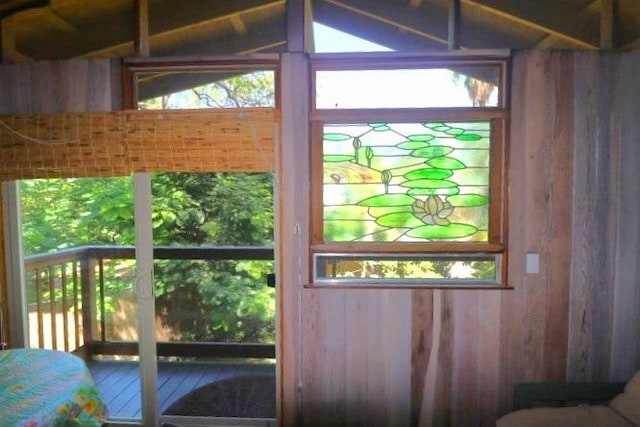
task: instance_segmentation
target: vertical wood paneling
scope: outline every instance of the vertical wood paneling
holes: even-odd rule
[[[309,211],[309,163],[300,160],[309,158],[309,146],[301,141],[309,141],[308,114],[310,89],[308,80],[300,77],[308,75],[309,69],[308,59],[302,54],[283,53],[281,57],[281,84],[282,138],[276,151],[277,167],[275,190],[277,194],[276,212],[277,224],[276,253],[278,282],[277,286],[278,334],[277,358],[280,396],[279,419],[284,426],[302,424],[301,412],[304,386],[302,360],[305,354],[302,325],[303,318],[312,336],[317,326],[317,316],[309,315],[315,312],[316,300],[308,297],[303,305],[303,286],[309,277],[308,261]]]
[[[304,396],[303,403],[304,425],[314,426],[319,424],[329,426],[351,425],[382,426],[405,426],[410,424],[411,386],[411,310],[406,310],[411,304],[411,292],[402,290],[356,290],[306,289],[304,293],[305,312],[303,354],[304,368]]]
[[[66,61],[34,61],[8,65],[0,65],[0,114],[30,113],[89,112],[112,111],[121,106],[120,68],[118,60],[102,59],[74,59]]]
[[[283,84],[282,103],[283,131],[278,153],[278,254],[279,364],[283,425],[413,425],[436,426],[492,425],[495,418],[510,409],[513,385],[520,382],[595,379],[626,380],[640,365],[640,257],[640,219],[636,212],[640,202],[640,119],[639,53],[619,53],[530,51],[516,53],[513,60],[509,210],[509,291],[302,289],[308,278],[308,162],[308,131],[305,110],[308,106],[308,82],[299,79],[309,69],[304,54],[283,54],[282,73]],[[99,59],[50,63],[26,63],[0,67],[0,79],[11,84],[0,86],[0,113],[34,113],[42,109],[93,111],[108,109],[119,101],[113,63]],[[540,253],[540,272],[525,274],[525,253]]]
[[[418,425],[422,409],[424,405],[425,378],[432,346],[433,332],[433,290],[414,290],[412,297],[412,351],[411,355],[412,379],[412,397],[411,420],[411,425]]]
[[[564,380],[567,345],[567,315],[571,265],[571,205],[573,102],[572,54],[568,52],[533,51],[518,53],[513,60],[510,187],[509,214],[509,282],[515,289],[511,292],[504,292],[501,297],[501,333],[499,354],[501,379],[499,413],[504,412],[510,405],[514,383],[526,381],[560,381]],[[540,271],[535,274],[525,274],[525,253],[538,253],[540,257]]]
[[[619,104],[620,130],[619,167],[619,185],[618,202],[614,205],[617,210],[617,232],[614,290],[613,330],[610,369],[609,378],[614,381],[627,381],[640,366],[640,217],[637,210],[640,205],[640,147],[640,83],[638,79],[640,75],[640,51],[621,53],[619,66],[620,98]]]
[[[575,74],[575,135],[573,197],[573,241],[568,374],[568,379],[574,381],[606,381],[609,377],[609,364],[613,323],[614,269],[615,263],[616,213],[619,196],[617,191],[618,181],[618,137],[617,122],[619,91],[617,85],[617,55],[576,53]]]

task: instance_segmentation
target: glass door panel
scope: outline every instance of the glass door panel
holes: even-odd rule
[[[275,289],[266,285],[273,272],[273,190],[271,174],[227,173],[168,173],[152,175],[153,213],[155,306],[156,316],[155,328],[158,345],[158,401],[160,414],[168,420],[183,416],[256,418],[275,418]],[[246,397],[247,402],[236,401]]]
[[[19,185],[25,286],[28,347],[75,352],[85,359],[93,375],[95,384],[105,401],[111,419],[141,420],[140,371],[138,352],[138,303],[134,285],[136,273],[132,177],[109,178],[55,179],[21,181]]]

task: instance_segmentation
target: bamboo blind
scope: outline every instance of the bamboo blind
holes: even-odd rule
[[[269,109],[236,109],[232,110],[197,110],[131,111],[67,114],[14,115],[0,116],[0,180],[66,177],[89,177],[125,175],[134,172],[257,172],[272,171],[274,167],[274,128],[279,119],[276,111]]]

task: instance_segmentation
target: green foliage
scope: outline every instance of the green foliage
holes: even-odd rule
[[[248,73],[236,75],[200,86],[160,97],[139,101],[139,109],[177,109],[200,108],[237,108],[270,107],[275,106],[275,80],[273,71],[256,71]],[[211,78],[221,77],[215,75]]]
[[[274,319],[275,311],[274,290],[265,286],[265,275],[273,271],[272,261],[188,261],[158,260],[155,264],[156,310],[161,321],[178,339],[257,342],[274,342]],[[199,246],[203,245],[260,246],[273,244],[273,201],[272,180],[270,174],[198,174],[154,174],[152,182],[153,204],[152,220],[155,245]],[[21,185],[24,253],[33,254],[90,244],[113,245],[131,245],[135,243],[134,235],[132,177],[103,179],[62,179],[23,181]],[[121,260],[106,263],[105,280],[108,312],[115,310],[114,300],[123,288],[132,286],[131,261]]]
[[[22,197],[23,248],[25,255],[54,251],[60,249],[92,244],[109,245],[130,245],[134,243],[132,182],[130,177],[116,177],[114,178],[31,180],[21,182],[20,189]]]

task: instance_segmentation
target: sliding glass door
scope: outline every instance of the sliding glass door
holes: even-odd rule
[[[185,418],[236,418],[275,419],[275,289],[268,284],[273,272],[273,187],[271,174],[259,173],[163,173],[152,175],[152,215],[154,248],[155,334],[158,344],[157,369],[158,373],[157,392],[159,410],[162,417],[182,424]]]
[[[14,270],[14,276],[23,280],[13,280],[13,293],[20,304],[12,304],[14,318],[23,319],[24,346],[75,353],[85,359],[113,420],[142,421],[141,379],[139,343],[141,335],[139,317],[139,295],[141,290],[136,259],[133,177],[24,180],[13,185],[16,202],[7,208],[15,211],[14,226],[6,229],[20,230],[11,248],[22,248],[14,255],[22,260]]]

